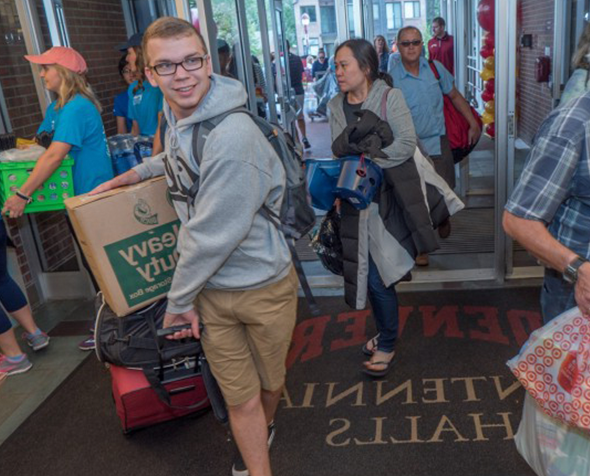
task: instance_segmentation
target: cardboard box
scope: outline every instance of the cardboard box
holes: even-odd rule
[[[166,295],[170,287],[176,264],[179,256],[176,247],[180,227],[180,223],[167,192],[167,185],[163,176],[134,185],[113,190],[95,196],[81,195],[66,200],[65,204],[83,252],[103,293],[108,304],[118,316],[124,316]]]

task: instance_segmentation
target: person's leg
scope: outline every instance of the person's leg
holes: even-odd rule
[[[576,306],[574,288],[571,284],[567,283],[557,271],[550,269],[546,269],[541,294],[541,306],[543,321],[545,325],[554,318],[558,316],[562,313]]]
[[[435,170],[447,183],[452,190],[455,186],[455,173],[453,157],[448,140],[446,136],[441,136],[440,142],[441,150],[440,155],[431,155],[430,157],[433,162]]]
[[[14,331],[15,330],[11,328],[0,335],[0,350],[2,354],[10,358],[18,357],[23,354],[23,352],[20,347],[15,337]]]
[[[21,350],[16,340],[12,326],[8,317],[1,309],[0,311],[0,352],[4,353],[0,357],[0,375],[14,375],[28,371],[32,366],[26,355]]]
[[[376,265],[369,254],[369,268],[368,285],[369,297],[379,337],[376,351],[372,355],[371,360],[365,363],[365,367],[372,371],[387,371],[388,367],[387,363],[393,359],[398,332],[399,322],[398,305],[397,294],[394,286],[386,287],[382,280]],[[378,365],[377,362],[385,362]]]
[[[298,279],[295,269],[292,267],[288,276],[278,282],[250,294],[239,302],[241,319],[245,321],[249,344],[261,382],[261,398],[266,417],[267,426],[272,423],[282,394],[286,373],[286,368],[285,364],[296,320]]]
[[[262,389],[261,393],[261,397],[262,405],[264,410],[266,421],[267,426],[271,424],[274,420],[274,416],[276,412],[279,403],[282,395],[283,387],[278,390],[274,391],[270,391]]]
[[[268,457],[267,430],[265,412],[262,405],[260,380],[248,344],[245,327],[236,317],[234,310],[240,310],[235,301],[241,292],[227,292],[215,290],[204,290],[197,298],[196,307],[204,327],[201,337],[202,344],[213,374],[219,385],[227,405],[231,429],[239,452],[236,456],[232,466],[232,475],[241,476],[270,474],[270,465]]]
[[[30,369],[32,365],[18,344],[10,320],[4,310],[0,308],[0,351],[3,355],[0,359],[0,374],[11,375],[25,372]],[[6,251],[0,249],[0,301],[6,310],[10,312],[14,306],[23,308],[22,302],[26,304],[26,300],[20,289],[7,273],[6,268]]]
[[[248,470],[250,476],[271,476],[270,463],[268,449],[268,433],[265,413],[262,403],[260,394],[253,397],[245,403],[234,406],[228,406],[231,429],[241,455]]]
[[[301,136],[301,140],[305,149],[309,149],[311,146],[307,138],[306,133],[306,128],[304,112],[304,101],[305,95],[304,94],[300,95],[297,95],[296,98],[300,108],[300,112],[297,117],[297,122]]]
[[[301,117],[298,117],[297,121],[300,132],[302,136],[302,138],[306,138],[306,128],[305,119]]]
[[[30,306],[28,304],[18,310],[10,312],[13,318],[24,328],[27,333],[33,334],[40,330],[34,320]]]
[[[30,345],[36,350],[48,345],[49,339],[46,334],[40,331],[34,321],[32,315],[31,311],[25,296],[17,284],[8,273],[7,264],[6,241],[6,231],[4,222],[0,219],[0,302],[5,310],[13,316],[22,326],[26,332],[25,336]],[[14,332],[10,332],[9,335],[4,336],[4,346],[12,351],[6,350],[5,354],[10,356],[16,352],[15,347],[16,341],[12,342],[14,338]],[[6,320],[9,324],[8,328],[11,327],[8,317],[4,315],[0,320]],[[7,330],[6,325],[0,324],[0,332]],[[19,349],[18,354],[22,354]]]

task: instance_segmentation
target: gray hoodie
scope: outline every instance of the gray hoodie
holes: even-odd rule
[[[193,205],[173,201],[182,224],[178,244],[180,256],[168,296],[168,312],[179,313],[190,310],[197,295],[204,287],[234,291],[260,288],[280,280],[288,274],[291,262],[290,252],[283,236],[259,211],[265,202],[275,213],[279,214],[285,188],[285,171],[272,146],[249,117],[242,113],[233,114],[224,119],[207,137],[199,167],[192,155],[192,135],[193,125],[245,104],[247,97],[245,89],[239,81],[213,74],[210,89],[190,117],[177,121],[165,100],[164,112],[168,125],[164,142],[164,152],[134,168],[142,179],[165,174],[163,158],[167,156],[172,173],[166,173],[169,188],[182,187],[190,188],[197,174],[200,178],[200,188]]]

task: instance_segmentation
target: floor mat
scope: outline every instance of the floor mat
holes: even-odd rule
[[[362,344],[376,332],[369,311],[353,311],[344,304],[342,298],[319,298],[323,314],[310,318],[303,301],[288,361],[287,388],[277,414],[277,436],[270,455],[275,476],[321,475],[426,476],[535,476],[516,451],[512,437],[519,424],[524,393],[505,365],[506,360],[516,354],[529,333],[540,324],[537,288],[409,293],[400,295],[400,315],[401,331],[394,368],[384,380],[374,380],[361,374]],[[123,437],[110,395],[109,373],[94,359],[87,360],[0,448],[1,473],[16,475],[108,474],[217,476],[229,475],[234,445],[211,414],[160,425]]]

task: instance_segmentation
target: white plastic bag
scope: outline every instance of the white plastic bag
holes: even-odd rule
[[[527,394],[524,401],[523,416],[518,431],[515,437],[515,443],[518,451],[532,468],[538,476],[590,476],[590,432],[575,428],[545,414],[541,408],[531,396]]]
[[[590,321],[582,316],[577,307],[563,313],[541,328],[533,332],[516,357],[507,362],[507,364],[526,390],[539,404],[547,414],[585,430],[590,431]]]
[[[37,145],[32,145],[24,149],[11,149],[0,152],[0,162],[20,162],[37,160],[46,150],[44,147]]]

